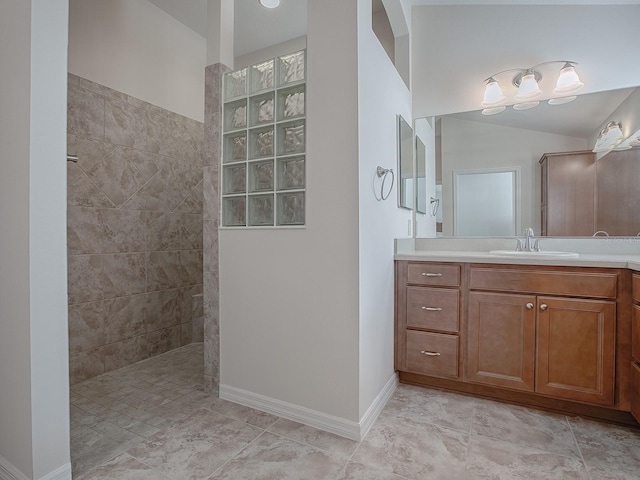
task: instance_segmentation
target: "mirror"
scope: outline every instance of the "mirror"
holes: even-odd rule
[[[398,131],[397,135],[398,141],[398,173],[399,171],[398,203],[399,207],[410,209],[414,208],[415,191],[414,186],[414,173],[413,130],[411,126],[399,114],[398,119]]]
[[[416,199],[416,210],[418,213],[425,214],[427,213],[427,199],[426,176],[426,147],[420,138],[416,135]]]
[[[459,216],[468,214],[462,205],[456,205],[455,178],[461,173],[472,171],[478,175],[498,170],[520,170],[519,188],[515,215],[521,228],[532,226],[537,236],[542,230],[542,210],[541,195],[542,181],[540,159],[546,153],[590,151],[603,125],[613,116],[621,122],[626,136],[640,128],[640,88],[628,88],[618,90],[581,95],[574,101],[563,105],[549,105],[544,102],[531,110],[516,111],[510,108],[498,115],[484,116],[479,112],[467,112],[436,117],[436,162],[441,162],[442,214],[442,236],[464,235],[455,228],[456,210]],[[627,226],[612,224],[611,220],[613,211],[629,212],[629,205],[640,205],[640,189],[629,187],[626,198],[602,199],[595,192],[581,196],[580,202],[597,202],[595,215],[597,224],[590,231],[605,230],[612,235],[630,236],[638,233],[636,228],[640,221],[640,211],[634,210],[632,214],[638,221],[629,221],[627,213]],[[640,178],[640,149],[635,148],[624,152],[611,152],[602,158],[599,154],[594,159],[598,173],[596,191],[603,193],[605,172],[607,185],[612,183],[611,176],[620,174],[619,184],[628,183],[622,175],[628,176],[631,169],[635,178]],[[606,217],[607,228],[597,228],[603,221]],[[624,162],[625,166],[620,163],[613,167],[613,162]]]

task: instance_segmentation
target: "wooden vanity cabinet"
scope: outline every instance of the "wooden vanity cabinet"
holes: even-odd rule
[[[631,412],[635,419],[640,422],[640,274],[634,273],[632,277],[632,295],[633,299],[632,314],[632,342],[631,349],[632,353],[631,366]]]
[[[613,405],[615,384],[616,278],[614,274],[492,267],[472,267],[470,269],[469,334],[467,358],[467,380],[480,383],[530,391],[559,398],[604,405]],[[501,292],[516,289],[523,294],[477,292],[478,290]],[[595,299],[577,298],[591,296]],[[576,297],[558,296],[569,294]]]
[[[456,264],[447,264],[396,262],[396,269],[396,343],[395,362],[397,370],[438,377],[459,378],[460,337],[459,339],[461,266]]]
[[[635,360],[629,369],[631,356],[631,277],[629,270],[609,268],[486,264],[455,264],[396,261],[396,365],[401,382],[438,387],[571,413],[583,414],[625,423],[631,422],[630,409],[640,418],[640,273],[635,280],[637,289],[634,324]],[[444,280],[444,267],[449,267],[454,274]],[[425,276],[425,274],[442,272],[443,276]],[[435,306],[443,310],[422,309]]]

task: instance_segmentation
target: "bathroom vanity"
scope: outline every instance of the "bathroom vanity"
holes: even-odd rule
[[[395,366],[403,383],[444,388],[481,396],[573,414],[578,414],[625,423],[634,423],[632,414],[640,420],[640,270],[640,257],[632,255],[581,254],[578,258],[534,256],[513,257],[492,255],[485,251],[414,251],[397,252],[395,266]]]

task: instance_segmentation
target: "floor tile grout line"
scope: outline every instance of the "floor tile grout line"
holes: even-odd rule
[[[264,430],[259,434],[251,441],[242,447],[235,453],[226,461],[206,478],[205,480],[212,480],[214,476],[221,472],[224,467],[234,460],[239,455],[253,444],[257,442],[259,438],[263,436],[266,430]]]
[[[569,419],[566,415],[565,420],[568,426],[577,449],[580,456],[580,458],[590,480],[592,480],[592,478],[590,470],[588,465],[584,458],[582,451],[575,435],[573,428]]]

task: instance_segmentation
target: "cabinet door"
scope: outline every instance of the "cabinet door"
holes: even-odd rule
[[[527,391],[534,391],[535,339],[535,297],[525,295],[470,292],[469,301],[467,360],[467,381]]]
[[[616,315],[615,302],[564,298],[538,297],[538,314],[536,382],[536,392],[566,399],[605,405],[612,405],[614,400],[615,366],[615,339]]]
[[[632,368],[631,395],[631,412],[637,421],[640,422],[640,366],[634,362],[631,367]]]

